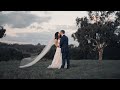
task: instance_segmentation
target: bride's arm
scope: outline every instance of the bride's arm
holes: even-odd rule
[[[58,47],[58,41],[59,40],[55,39],[55,46]]]

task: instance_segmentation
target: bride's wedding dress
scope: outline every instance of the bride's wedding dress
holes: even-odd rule
[[[48,66],[48,68],[56,68],[60,69],[62,64],[62,57],[61,48],[59,47],[57,47],[56,50],[53,60],[51,64],[51,65]],[[58,39],[58,46],[60,46],[60,39]]]
[[[50,42],[49,40],[48,45],[46,45],[46,46],[42,51],[35,59],[27,58],[26,58],[22,60],[21,61],[19,68],[24,68],[29,67],[33,65],[43,58],[50,49],[54,43],[54,38],[53,36],[51,40],[50,38]],[[46,68],[56,68],[60,69],[62,64],[62,56],[61,49],[62,48],[58,47],[57,46],[56,51],[52,62],[53,63]],[[60,39],[58,39],[58,46],[60,46]],[[67,66],[68,65],[65,65],[65,69]]]

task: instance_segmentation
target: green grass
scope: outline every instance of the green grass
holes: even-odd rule
[[[47,69],[48,65],[52,64],[51,63],[51,61],[40,61],[34,65],[30,67],[22,69],[18,68],[19,66],[20,61],[10,61],[6,62],[4,61],[0,62],[0,79],[119,79],[120,77],[120,60],[103,60],[101,64],[98,60],[71,60],[71,68],[69,69]]]

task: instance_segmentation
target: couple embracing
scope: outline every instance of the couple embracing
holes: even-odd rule
[[[70,65],[69,56],[69,51],[68,42],[68,38],[65,34],[65,31],[63,30],[59,31],[61,32],[56,32],[54,38],[53,36],[52,40],[49,41],[48,45],[46,45],[46,46],[43,50],[35,59],[31,59],[31,57],[29,58],[25,58],[22,60],[21,61],[20,66],[18,67],[22,68],[29,67],[33,65],[43,58],[50,49],[54,43],[56,47],[56,51],[51,65],[50,65],[46,68],[56,68],[58,69],[65,68],[69,69]]]
[[[69,54],[68,39],[69,38],[65,35],[65,31],[63,30],[59,31],[61,32],[56,32],[55,35],[55,40],[54,38],[56,49],[56,51],[52,62],[51,65],[48,66],[48,68],[56,68],[60,69],[64,68],[69,69],[70,65]]]

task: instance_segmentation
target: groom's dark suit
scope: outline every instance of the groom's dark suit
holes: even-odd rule
[[[69,52],[68,41],[68,37],[64,35],[61,37],[60,44],[60,46],[62,54],[62,64],[61,68],[64,68],[65,64],[66,61],[67,63],[67,67],[68,69],[70,65],[69,56]]]

